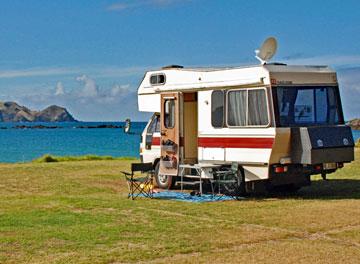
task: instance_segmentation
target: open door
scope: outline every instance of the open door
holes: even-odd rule
[[[161,112],[160,116],[161,124],[161,158],[160,163],[159,174],[167,178],[172,178],[170,176],[178,176],[178,167],[180,159],[179,153],[180,145],[179,135],[180,127],[180,120],[179,116],[180,104],[180,93],[167,93],[165,94],[161,94]],[[171,185],[171,179],[166,179],[168,183],[168,187],[172,186]]]

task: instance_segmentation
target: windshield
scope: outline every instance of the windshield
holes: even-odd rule
[[[275,88],[275,94],[274,98],[277,103],[277,107],[278,124],[283,127],[300,126],[327,125],[343,124],[343,119],[338,87],[333,87],[279,87]]]

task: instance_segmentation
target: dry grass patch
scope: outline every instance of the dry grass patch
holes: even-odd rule
[[[198,204],[161,200],[139,199],[135,201],[128,200],[126,183],[120,174],[120,170],[128,170],[131,161],[121,160],[98,160],[90,161],[18,164],[0,164],[0,263],[113,263],[134,262],[225,263],[295,263],[352,263],[360,259],[360,164],[358,160],[329,177],[330,181],[322,181],[319,177],[315,177],[312,186],[302,189],[297,195],[273,197],[258,197],[240,201],[234,201]]]

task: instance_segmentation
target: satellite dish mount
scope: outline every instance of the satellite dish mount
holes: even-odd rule
[[[274,37],[270,37],[265,40],[260,49],[256,50],[255,51],[255,57],[260,61],[262,65],[266,64],[275,54],[277,50],[277,41]]]

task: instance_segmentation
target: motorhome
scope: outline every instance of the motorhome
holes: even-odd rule
[[[199,178],[212,180],[214,176],[214,168],[229,166],[234,163],[238,164],[238,174],[247,192],[265,188],[269,189],[282,186],[295,190],[303,186],[310,185],[310,175],[320,174],[324,177],[342,167],[346,163],[354,160],[354,142],[350,128],[345,125],[336,72],[327,66],[295,66],[278,63],[268,63],[269,58],[275,54],[274,39],[270,39],[263,46],[258,55],[261,65],[241,67],[201,68],[186,68],[174,65],[147,72],[138,89],[138,103],[139,111],[154,113],[144,130],[140,147],[140,155],[143,162],[152,162],[156,171],[156,183],[161,188],[170,188],[184,176],[194,175],[194,168],[201,168]],[[190,172],[184,173],[184,168],[190,168]]]

